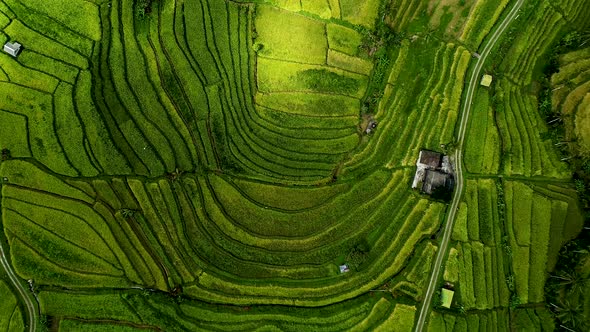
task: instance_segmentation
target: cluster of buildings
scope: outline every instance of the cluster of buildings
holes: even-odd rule
[[[437,152],[426,150],[421,150],[416,164],[417,168],[412,185],[412,189],[418,189],[422,192],[430,195],[439,189],[444,189],[448,191],[452,191],[454,184],[453,169],[449,159],[449,157]]]

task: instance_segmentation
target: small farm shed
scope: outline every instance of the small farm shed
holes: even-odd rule
[[[452,301],[454,296],[454,292],[455,291],[444,288],[442,288],[441,293],[441,306],[448,309],[451,307]]]
[[[492,83],[493,79],[492,75],[486,74],[484,74],[482,78],[480,83],[481,85],[486,87],[490,87],[491,83]]]
[[[345,273],[350,271],[349,266],[346,264],[344,264],[339,266],[340,273]]]
[[[4,45],[3,49],[4,51],[5,52],[14,57],[16,57],[19,53],[21,51],[22,45],[17,42],[12,43],[8,42]]]

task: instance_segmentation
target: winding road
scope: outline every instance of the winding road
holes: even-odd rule
[[[36,331],[38,319],[37,314],[36,306],[31,299],[31,295],[22,285],[18,278],[15,274],[10,265],[1,241],[0,242],[0,262],[2,266],[9,278],[14,287],[18,292],[27,310],[26,316],[28,317],[28,330],[32,332]]]
[[[426,319],[430,311],[433,295],[438,285],[438,279],[441,271],[443,259],[446,255],[456,215],[462,194],[464,183],[464,179],[462,167],[463,145],[474,96],[480,77],[483,66],[490,52],[496,44],[500,37],[513,20],[518,16],[518,12],[525,0],[518,0],[493,34],[487,41],[482,51],[473,68],[463,103],[462,115],[460,121],[457,145],[454,156],[456,171],[456,189],[450,207],[442,240],[437,255],[426,293],[415,328],[415,332],[421,332],[424,328]]]

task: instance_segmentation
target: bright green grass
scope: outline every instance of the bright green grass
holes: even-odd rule
[[[27,118],[21,114],[14,113],[6,111],[0,111],[0,131],[4,134],[0,136],[0,146],[9,150],[10,150],[12,156],[17,158],[20,157],[31,157],[31,151],[26,133],[25,135],[22,134],[27,132]]]
[[[360,33],[352,29],[338,24],[330,23],[327,27],[328,44],[330,49],[342,52],[347,54],[353,56],[357,55],[359,51],[359,47],[362,41],[362,37]]]
[[[487,90],[480,88],[476,94],[472,116],[470,120],[470,124],[468,134],[470,138],[466,141],[465,154],[465,161],[468,172],[475,173],[493,174],[497,173],[500,159],[500,149],[498,133],[494,120],[492,110],[489,104],[489,95]]]
[[[311,92],[327,94],[334,94],[350,96],[359,98],[363,96],[366,88],[368,79],[365,76],[346,72],[340,69],[331,68],[322,66],[292,63],[264,58],[258,58],[258,85],[259,91],[263,93],[276,92]]]
[[[512,205],[513,215],[512,223],[517,243],[521,246],[529,246],[531,239],[531,216],[533,200],[533,191],[527,186],[521,183],[516,182],[514,185],[514,199],[512,203],[507,203]]]
[[[416,307],[402,304],[397,304],[394,309],[392,314],[380,325],[377,327],[375,331],[393,331],[398,332],[409,331],[413,328],[414,324],[414,319],[416,312]]]
[[[16,297],[5,281],[0,279],[0,299],[3,299],[0,302],[0,328],[4,331],[22,331],[24,327],[23,324],[21,311]]]
[[[10,23],[10,18],[7,16],[1,11],[0,12],[0,29],[2,29]]]
[[[578,107],[576,114],[575,120],[575,124],[576,132],[581,141],[582,146],[586,148],[586,149],[590,148],[590,98],[587,94],[583,101]]]
[[[5,197],[4,203],[5,215],[10,215],[6,222],[8,237],[20,247],[27,245],[26,251],[32,252],[30,257],[15,256],[19,259],[15,263],[21,275],[26,276],[37,273],[42,275],[37,281],[41,283],[67,285],[79,284],[87,287],[94,282],[104,282],[111,286],[114,282],[126,284],[127,278],[136,282],[140,281],[125,253],[120,248],[112,234],[111,228],[115,222],[109,212],[100,204],[95,205],[93,209],[77,201],[8,186],[3,189]],[[69,207],[69,211],[61,210],[64,205]],[[25,203],[29,198],[33,203]]]
[[[0,53],[0,66],[4,72],[8,77],[10,82],[16,84],[32,88],[33,89],[42,91],[50,94],[54,92],[59,82],[57,79],[41,72],[27,68],[18,63],[14,58],[4,53]]]
[[[329,50],[328,53],[328,57],[327,61],[328,65],[340,68],[346,70],[361,74],[368,75],[373,68],[373,63],[367,60],[351,56],[337,51]]]
[[[90,2],[79,0],[72,1],[68,0],[61,0],[53,1],[50,6],[44,0],[21,0],[22,4],[28,7],[41,12],[53,18],[69,28],[96,41],[100,40],[101,34],[100,24],[97,5]]]
[[[374,306],[374,307],[370,314],[359,324],[355,326],[355,330],[358,331],[370,330],[374,328],[378,321],[381,321],[386,316],[390,314],[391,310],[391,306],[392,306],[390,302],[383,298]]]
[[[21,21],[13,20],[9,26],[4,29],[4,32],[10,36],[13,40],[17,40],[27,49],[29,49],[41,54],[63,61],[79,68],[84,69],[88,67],[88,59],[71,49],[63,45],[57,43],[56,41],[44,36],[22,24]]]
[[[2,6],[5,4],[11,7],[5,12],[10,12],[11,18],[16,18],[26,25],[38,31],[41,30],[44,36],[50,39],[60,41],[64,46],[85,56],[90,56],[93,48],[93,41],[77,32],[66,27],[61,23],[52,18],[45,15],[41,11],[32,10],[28,7],[24,6],[19,0],[3,0]],[[29,49],[34,49],[34,47],[27,47],[30,45],[22,44]],[[35,45],[42,41],[40,40],[35,40]],[[56,59],[63,59],[57,56]],[[55,45],[58,49],[60,48]]]
[[[348,330],[358,325],[362,326],[367,317],[372,315],[373,319],[384,320],[390,311],[382,311],[382,304],[389,303],[390,309],[394,304],[380,296],[370,297],[365,295],[346,303],[341,303],[320,308],[295,308],[288,310],[279,307],[257,306],[248,307],[228,306],[217,306],[198,301],[186,300],[179,304],[175,303],[165,295],[133,292],[119,295],[115,293],[95,294],[70,294],[53,291],[43,291],[40,295],[42,307],[50,315],[70,317],[76,316],[88,321],[82,325],[86,330],[95,327],[99,331],[103,331],[97,321],[113,320],[113,324],[103,324],[107,327],[114,328],[118,325],[116,321],[128,322],[132,324],[143,324],[168,330],[202,330],[220,329],[226,331],[254,330],[266,326],[271,326],[281,330],[292,331],[311,328],[315,331],[337,331]],[[92,308],[97,310],[78,309],[78,307]],[[61,322],[69,324],[67,319]]]
[[[75,67],[46,56],[32,51],[24,52],[19,55],[19,62],[28,67],[44,72],[70,84],[75,84],[79,70]]]
[[[75,313],[76,316],[83,319],[113,319],[127,321],[133,323],[139,323],[141,322],[136,315],[125,303],[119,295],[113,294],[71,294],[53,291],[43,291],[39,293],[39,299],[42,310],[49,315],[61,316]]]
[[[114,144],[106,127],[100,115],[96,111],[96,106],[92,98],[91,89],[91,75],[87,70],[80,73],[78,84],[76,86],[74,97],[77,111],[84,126],[87,137],[92,137],[93,139],[87,141],[88,150],[92,151],[94,157],[104,173],[109,174],[127,174],[131,172],[128,162]]]
[[[255,25],[258,34],[255,47],[259,48],[258,53],[259,56],[300,62],[314,64],[325,64],[327,53],[327,42],[325,34],[325,24],[298,14],[293,13],[268,6],[257,6]]]
[[[513,324],[517,330],[533,330],[540,331],[538,330],[549,331],[555,329],[555,321],[551,318],[551,314],[548,309],[544,308],[535,309],[533,308],[522,308],[515,311],[513,319],[512,318]]]
[[[116,276],[121,276],[122,272],[119,268],[117,263],[110,262],[103,258],[97,256],[94,252],[100,253],[100,248],[90,251],[87,248],[92,248],[92,237],[83,241],[87,247],[81,247],[72,241],[64,238],[57,234],[47,228],[52,225],[41,225],[30,220],[29,218],[23,217],[9,206],[10,210],[6,211],[6,218],[5,231],[15,237],[17,237],[31,247],[39,251],[48,260],[62,266],[67,266],[76,271],[82,273],[102,274]],[[12,206],[18,206],[17,203]]]
[[[444,275],[444,279],[452,283],[457,282],[459,277],[459,271],[458,252],[456,248],[451,248],[445,265]]]
[[[10,160],[12,161],[3,162],[0,167],[0,173],[3,177],[7,177],[9,183],[24,187],[47,192],[62,196],[69,197],[88,203],[92,203],[93,199],[88,195],[82,191],[71,186],[57,177],[48,175],[40,169],[27,162],[16,160]]]
[[[549,190],[543,186],[528,186],[520,182],[505,182],[505,188],[507,233],[512,252],[512,263],[514,272],[516,291],[522,302],[538,303],[544,301],[543,288],[547,277],[545,273],[553,268],[560,246],[571,238],[572,234],[564,235],[565,224],[572,229],[580,230],[580,226],[574,213],[570,215],[568,204],[568,196],[560,194],[560,191],[567,192],[554,186]]]
[[[302,6],[302,10],[319,16],[324,19],[329,19],[332,15],[332,9],[331,11],[329,0],[302,0],[301,2]]]
[[[531,258],[530,266],[531,272],[529,276],[529,301],[534,303],[539,302],[543,302],[544,298],[544,287],[546,276],[544,273],[547,267],[547,258],[550,239],[551,215],[552,206],[551,201],[547,198],[536,194],[533,199],[533,209],[531,219]]]
[[[486,295],[486,283],[484,255],[484,245],[480,242],[472,242],[473,280],[474,293],[476,294],[476,307],[483,310],[486,306],[488,301]]]
[[[280,7],[291,11],[297,11],[301,10],[301,0],[275,0],[271,2],[273,2]]]
[[[379,7],[381,3],[381,0],[369,0],[360,2],[353,0],[340,0],[340,4],[342,19],[351,22],[351,23],[365,26],[371,28],[373,27],[377,18]]]
[[[98,286],[110,288],[128,287],[132,284],[124,277],[102,274],[89,274],[78,271],[73,271],[63,267],[52,261],[44,257],[39,253],[30,248],[27,244],[18,239],[14,239],[11,243],[12,250],[11,255],[15,270],[23,279],[33,279],[40,284],[62,287],[77,288],[86,288],[90,289]],[[18,252],[18,255],[13,252]]]
[[[461,40],[462,40],[469,45],[477,48],[490,31],[509,2],[508,0],[495,0],[491,1],[477,1],[469,16],[469,19],[463,29]]]
[[[325,204],[330,200],[335,199],[338,195],[342,195],[344,191],[352,187],[348,184],[339,184],[318,188],[312,188],[306,187],[302,188],[294,187],[286,187],[249,181],[239,180],[233,181],[246,197],[263,205],[268,207],[294,211],[299,210],[307,209]]]
[[[468,214],[468,207],[466,203],[462,202],[459,206],[459,210],[456,217],[455,224],[453,228],[452,239],[458,241],[466,242],[469,240],[467,224],[468,217],[467,212]]]
[[[244,197],[227,183],[225,179],[211,175],[210,180],[219,202],[224,208],[228,216],[239,222],[241,226],[258,234],[281,236],[300,236],[317,233],[334,224],[346,215],[348,211],[379,194],[386,186],[391,176],[384,172],[378,172],[359,183],[351,190],[337,197],[328,204],[320,205],[316,209],[304,210],[297,214],[288,213],[280,211],[265,209]],[[252,218],[243,218],[248,215]]]
[[[468,180],[468,185],[466,191],[465,199],[468,207],[467,220],[467,228],[470,241],[471,240],[480,240],[479,204],[479,192],[477,187],[477,182],[472,180]]]
[[[28,132],[19,133],[19,135],[24,135],[29,134],[30,147],[34,158],[35,158],[57,173],[65,174],[73,176],[78,175],[66,158],[62,147],[59,142],[53,127],[46,124],[52,123],[54,119],[51,95],[45,94],[39,91],[11,84],[0,82],[0,109],[1,109],[28,117]]]
[[[415,284],[418,289],[423,289],[425,284],[428,282],[427,277],[431,271],[432,261],[434,260],[437,247],[429,242],[427,242],[426,246],[422,247],[423,246],[418,247],[416,251],[416,255],[419,255],[415,265],[414,266],[408,265],[408,271],[406,276],[407,280]],[[420,291],[418,296],[421,296],[422,292]]]
[[[74,168],[83,176],[95,176],[99,173],[93,165],[91,159],[87,154],[84,144],[85,135],[82,128],[74,107],[73,98],[73,89],[72,85],[60,83],[54,95],[55,119],[55,130],[58,136],[59,141]]]
[[[89,332],[134,332],[143,331],[146,329],[125,325],[119,325],[115,323],[95,322],[88,322],[76,320],[69,319],[65,319],[60,321],[59,327],[59,331],[63,331],[66,332],[70,331]]]
[[[463,281],[461,281],[461,303],[466,307],[471,308],[475,307],[476,303],[476,299],[474,285],[474,277],[473,264],[472,249],[470,243],[466,243],[458,247],[460,254],[461,259],[459,262],[459,279]]]
[[[359,100],[353,98],[344,96],[311,94],[293,92],[291,93],[279,93],[257,94],[256,99],[257,104],[276,110],[287,113],[307,116],[322,117],[336,117],[353,116],[357,114],[360,106]],[[309,127],[313,126],[313,120],[309,119]]]
[[[150,15],[139,21],[132,1],[90,1],[63,11],[60,6],[32,11],[22,5],[38,4],[40,0],[1,0],[0,17],[15,18],[0,35],[0,39],[24,40],[25,50],[17,60],[6,56],[0,80],[21,84],[0,83],[6,102],[0,106],[0,143],[10,148],[13,156],[32,159],[3,161],[0,174],[10,179],[2,186],[3,230],[9,242],[12,262],[21,279],[33,278],[40,293],[43,314],[61,319],[61,330],[128,330],[129,323],[160,330],[282,331],[411,330],[435,252],[435,240],[447,207],[416,195],[408,189],[418,150],[451,143],[471,53],[486,33],[500,9],[481,12],[496,3],[468,3],[474,10],[465,35],[469,51],[439,30],[425,38],[430,14],[440,18],[440,26],[450,30],[447,8],[421,1],[397,1],[386,19],[403,38],[402,45],[391,48],[389,65],[381,65],[373,75],[372,64],[358,53],[361,37],[353,25],[374,26],[381,1],[319,0],[153,1]],[[432,321],[444,331],[509,330],[507,274],[515,273],[517,293],[526,304],[541,302],[544,278],[561,244],[576,234],[581,221],[571,190],[500,180],[469,179],[459,214],[445,277],[455,282],[457,300],[469,313],[447,312]],[[501,136],[505,175],[565,177],[549,142],[539,139],[547,131],[536,112],[536,98],[521,91],[530,81],[526,69],[535,65],[538,52],[521,45],[549,45],[540,28],[537,42],[519,41],[513,56],[523,67],[505,65],[509,79],[496,81],[494,100],[480,90],[469,136],[465,162],[470,173],[497,174]],[[365,98],[381,98],[370,111],[380,124],[372,135],[359,135],[359,111]],[[338,274],[338,267],[356,245],[367,250],[365,261],[348,274]],[[500,223],[497,182],[506,186],[506,227]],[[365,96],[370,80],[387,80],[385,93]],[[511,270],[502,243],[506,238],[514,259]],[[531,192],[528,213],[521,196],[522,191]],[[391,287],[396,297],[369,290]],[[182,297],[164,293],[182,285]],[[563,15],[569,15],[577,4],[567,4]],[[64,23],[64,17],[72,12],[81,14]],[[543,316],[529,311],[531,323]],[[557,17],[551,8],[547,28]]]
[[[427,331],[438,332],[446,332],[447,330],[445,324],[444,316],[438,312],[436,311],[432,311],[429,317],[429,322],[427,326]],[[451,326],[448,330],[453,331],[452,327]]]
[[[63,245],[72,247],[70,251],[91,254],[94,258],[88,258],[89,263],[95,261],[98,265],[109,269],[116,268],[119,264],[114,254],[104,240],[109,234],[98,234],[92,223],[55,209],[42,205],[29,204],[22,201],[28,194],[38,199],[38,195],[31,194],[13,187],[5,189],[6,200],[4,208],[7,209],[6,226],[13,235],[23,239],[27,238],[31,241],[35,241],[38,246],[51,246],[41,251],[48,253],[55,248],[56,249]],[[67,258],[67,255],[60,256],[57,252],[55,256],[58,260],[60,257]],[[78,266],[83,266],[85,262],[80,262]],[[42,204],[39,199],[36,204]],[[49,205],[49,197],[48,202],[44,203]]]

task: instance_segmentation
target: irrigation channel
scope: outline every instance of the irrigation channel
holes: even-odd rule
[[[433,295],[437,287],[443,260],[447,253],[449,243],[458,207],[463,193],[464,179],[462,165],[463,150],[464,140],[472,105],[474,95],[481,73],[484,64],[488,56],[506,29],[518,15],[519,10],[522,6],[525,0],[518,0],[496,30],[487,41],[472,71],[467,91],[465,95],[457,140],[457,148],[454,155],[457,173],[456,188],[450,208],[447,219],[442,240],[437,255],[430,278],[427,290],[415,329],[416,332],[422,332],[424,328],[426,319],[430,311]]]

